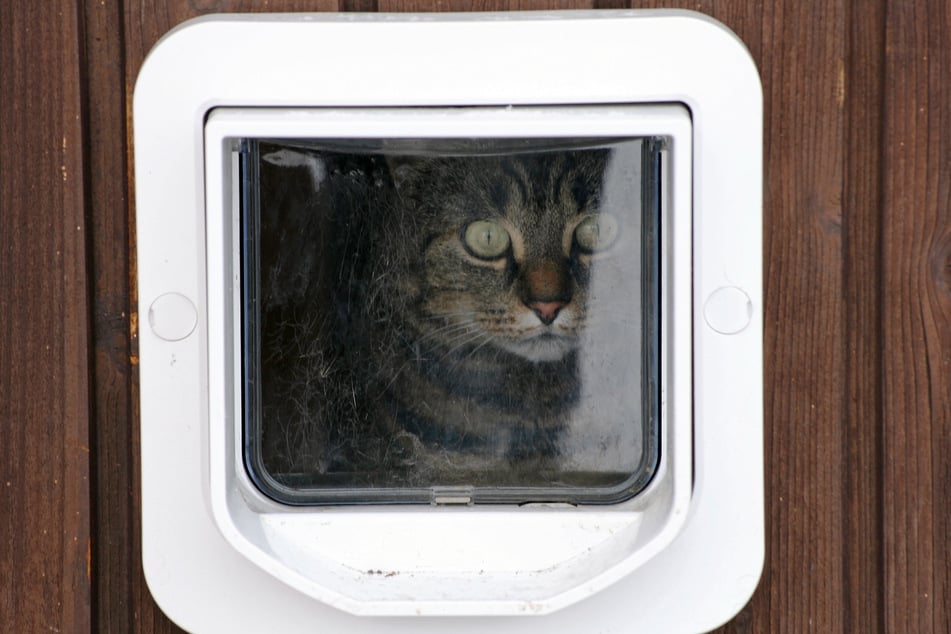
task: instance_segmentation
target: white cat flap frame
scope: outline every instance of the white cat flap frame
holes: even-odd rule
[[[178,26],[157,45],[143,65],[134,95],[141,411],[143,558],[148,585],[161,608],[184,629],[195,632],[485,632],[704,632],[730,619],[748,600],[758,583],[764,556],[762,445],[762,97],[758,74],[748,52],[731,32],[703,15],[682,11],[581,12],[435,15],[214,15]],[[660,462],[652,483],[630,500],[608,505],[554,504],[291,506],[272,501],[252,484],[241,457],[240,275],[234,139],[254,137],[362,138],[433,137],[664,137],[669,143],[662,186]]]

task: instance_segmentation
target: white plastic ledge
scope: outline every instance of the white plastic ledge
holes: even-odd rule
[[[176,293],[198,310],[196,330],[172,342],[146,327],[139,332],[142,430],[143,561],[150,588],[162,608],[183,627],[194,632],[308,631],[387,632],[479,632],[638,631],[702,632],[727,620],[746,603],[758,581],[763,559],[761,201],[762,101],[758,75],[746,49],[729,31],[706,17],[686,12],[567,12],[484,15],[394,16],[216,16],[189,22],[165,36],[143,64],[134,98],[140,315],[165,294]],[[690,394],[675,387],[692,383],[694,484],[688,515],[675,541],[627,574],[615,575],[617,555],[636,551],[635,529],[619,527],[602,574],[532,591],[530,585],[511,598],[475,593],[481,600],[466,602],[453,589],[448,600],[424,600],[396,589],[401,575],[371,574],[373,557],[360,561],[363,597],[339,594],[351,582],[331,567],[292,570],[293,562],[340,556],[328,549],[333,540],[268,542],[286,513],[247,493],[227,442],[234,428],[235,383],[228,334],[232,284],[225,217],[206,217],[204,126],[207,114],[218,107],[312,108],[683,103],[692,115],[692,217],[672,217],[672,236],[680,223],[694,229],[669,246],[674,270],[692,254],[693,286],[673,280],[672,314],[692,327],[692,335],[670,341],[674,392],[666,394],[674,435],[690,429],[676,420],[690,409]],[[387,552],[373,528],[386,523],[411,540],[418,515],[451,546],[455,511],[424,509],[304,512],[315,527],[333,515],[335,530],[375,552]],[[726,286],[740,289],[749,299],[749,324],[736,334],[724,335],[707,326],[701,311],[711,293]],[[527,531],[542,532],[554,522],[571,521],[584,534],[583,512],[534,509],[519,516]],[[330,606],[356,613],[452,615],[546,613],[559,608],[557,615],[530,618],[457,616],[429,619],[359,618]],[[512,512],[475,509],[464,519],[492,524],[492,514]],[[585,558],[589,545],[581,539],[569,546]],[[478,579],[470,575],[463,585],[476,590]],[[520,570],[497,570],[498,575],[520,575]],[[690,468],[679,460],[672,471]]]

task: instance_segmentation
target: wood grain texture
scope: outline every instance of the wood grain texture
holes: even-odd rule
[[[90,571],[87,557],[90,549],[88,328],[87,255],[83,173],[83,132],[81,118],[81,40],[79,18],[72,3],[64,2],[0,3],[0,324],[0,535],[0,632],[88,632],[90,625]]]
[[[951,7],[946,0],[830,0],[758,2],[754,0],[478,0],[146,0],[55,2],[0,1],[0,470],[0,632],[178,632],[152,601],[141,573],[140,552],[133,183],[130,134],[132,86],[144,57],[161,35],[180,22],[206,13],[244,11],[434,11],[675,7],[701,10],[730,26],[748,46],[762,74],[765,101],[765,183],[767,560],[762,582],[750,604],[720,632],[888,632],[897,634],[951,631],[951,508],[946,499],[951,483]]]
[[[843,544],[844,590],[843,623],[847,632],[883,633],[884,627],[883,554],[884,536],[882,498],[882,361],[881,250],[882,228],[883,113],[885,9],[883,3],[849,3],[846,21],[847,50],[841,83],[846,115],[846,159],[843,189],[843,210],[845,337],[846,351],[844,421],[847,426],[842,476],[845,498],[842,529],[847,541]]]
[[[130,424],[135,408],[133,386],[135,374],[133,342],[130,326],[135,314],[131,292],[135,268],[119,263],[129,263],[132,236],[127,173],[127,133],[125,91],[122,63],[124,41],[120,8],[115,3],[87,2],[83,4],[86,100],[86,164],[92,234],[91,250],[92,350],[94,445],[93,492],[94,538],[92,553],[94,580],[93,631],[105,632],[132,632],[135,589],[142,581],[139,532],[136,522],[138,499],[134,470],[138,431]]]
[[[949,558],[948,545],[951,511],[947,498],[951,477],[951,282],[951,85],[951,8],[945,0],[914,3],[890,1],[887,6],[885,60],[885,144],[883,246],[882,250],[884,339],[883,380],[884,435],[885,627],[890,632],[949,632]]]
[[[766,415],[767,563],[763,581],[753,606],[754,632],[844,632],[844,573],[841,555],[847,538],[842,529],[844,451],[846,431],[843,418],[845,364],[843,283],[842,182],[845,155],[843,101],[840,79],[844,57],[845,2],[782,2],[764,9],[762,54],[760,64],[764,88],[766,125],[764,227]]]
[[[379,0],[379,11],[384,12],[462,12],[485,11],[541,11],[589,9],[595,8],[594,1],[576,0],[419,0]]]

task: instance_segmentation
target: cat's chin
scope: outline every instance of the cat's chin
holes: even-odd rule
[[[516,340],[508,340],[501,344],[501,347],[511,353],[536,363],[551,362],[559,361],[575,348],[576,343],[575,338],[546,333],[535,336]]]

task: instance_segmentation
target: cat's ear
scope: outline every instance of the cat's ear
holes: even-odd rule
[[[408,155],[387,155],[386,160],[391,178],[398,192],[405,195],[410,195],[415,191],[416,186],[430,161],[429,159]]]

